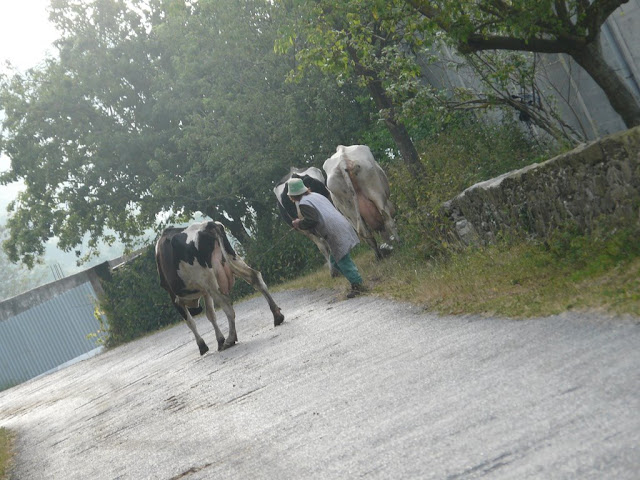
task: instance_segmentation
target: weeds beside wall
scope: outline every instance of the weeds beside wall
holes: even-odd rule
[[[555,152],[552,145],[545,144],[522,128],[521,124],[506,119],[500,122],[490,122],[486,117],[459,113],[445,118],[435,116],[430,122],[432,128],[418,144],[427,178],[414,178],[401,164],[383,165],[391,183],[392,200],[396,207],[396,219],[401,236],[420,260],[425,260],[447,252],[457,239],[451,228],[451,223],[442,210],[442,204],[476,183],[548,158]]]

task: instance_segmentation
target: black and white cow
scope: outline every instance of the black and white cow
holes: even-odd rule
[[[299,217],[296,205],[288,198],[288,187],[287,182],[292,178],[301,178],[304,184],[313,192],[322,194],[331,201],[331,197],[330,193],[326,187],[324,176],[321,170],[315,167],[311,167],[304,169],[300,169],[292,166],[290,172],[280,180],[273,190],[277,200],[280,213],[282,217],[290,227],[293,220]],[[329,260],[330,252],[328,244],[322,237],[318,236],[307,230],[296,230],[314,242],[326,260],[332,276],[338,276],[339,272],[333,268]]]
[[[219,350],[223,350],[232,346],[238,341],[235,324],[235,313],[229,296],[236,277],[241,277],[264,295],[274,316],[274,325],[278,326],[284,321],[284,317],[268,291],[260,272],[249,267],[234,251],[226,235],[223,225],[218,222],[209,221],[193,224],[185,228],[170,227],[164,230],[156,245],[156,261],[161,285],[169,294],[176,308],[194,334],[201,356],[210,349],[198,333],[192,316],[203,312],[199,302],[203,296],[207,318],[212,323],[216,336]],[[229,324],[229,332],[226,340],[216,322],[214,302],[223,308]]]

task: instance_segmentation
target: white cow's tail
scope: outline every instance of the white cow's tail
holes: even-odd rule
[[[355,213],[356,226],[355,230],[359,233],[363,231],[362,218],[359,208],[358,198],[357,193],[348,170],[350,166],[350,160],[345,151],[345,147],[342,145],[338,145],[337,150],[340,156],[339,167],[344,179],[345,184],[349,191],[349,195],[352,200]]]

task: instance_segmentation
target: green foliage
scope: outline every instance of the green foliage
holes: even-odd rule
[[[283,82],[293,59],[284,59],[272,50],[280,17],[272,13],[273,6],[262,1],[204,0],[198,2],[97,0],[92,2],[61,0],[53,2],[51,17],[62,33],[57,43],[61,55],[47,61],[44,67],[0,78],[0,104],[5,111],[1,145],[12,160],[11,170],[0,175],[0,183],[24,179],[28,189],[15,201],[8,223],[10,235],[4,247],[11,260],[32,264],[42,254],[45,241],[57,236],[59,248],[70,250],[89,235],[89,247],[97,251],[99,239],[118,240],[133,248],[144,229],[154,227],[159,213],[188,217],[199,211],[226,224],[233,235],[243,243],[270,233],[272,225],[257,223],[254,212],[273,212],[272,185],[294,165],[302,166],[333,149],[337,144],[351,142],[369,122],[369,108],[352,100],[363,91],[354,85],[339,86],[316,71],[298,85]]]
[[[603,219],[595,229],[588,233],[581,233],[574,227],[569,227],[555,231],[544,244],[545,249],[549,254],[547,261],[550,263],[571,266],[573,272],[570,277],[572,281],[579,282],[583,280],[611,270],[636,258],[640,257],[640,228],[621,225],[612,225]]]
[[[290,78],[300,79],[310,71],[319,70],[333,77],[341,84],[354,83],[368,89],[369,95],[366,101],[375,103],[378,119],[386,125],[402,157],[412,171],[419,171],[420,166],[412,139],[406,128],[405,106],[412,105],[420,93],[430,91],[421,84],[420,75],[421,71],[412,48],[416,46],[425,47],[433,38],[422,34],[426,30],[424,18],[403,1],[353,0],[338,2],[323,0],[315,2],[292,2],[282,0],[275,3],[281,10],[288,13],[289,22],[283,25],[276,40],[276,51],[282,54],[294,54],[296,61],[290,73]]]
[[[36,265],[33,269],[28,269],[21,265],[16,265],[10,262],[6,254],[0,248],[0,264],[3,274],[3,280],[0,284],[0,301],[18,295],[42,284],[49,273],[44,265],[40,264]],[[0,224],[0,245],[6,237],[6,228]]]
[[[99,300],[100,313],[105,314],[108,319],[106,346],[111,347],[130,341],[147,333],[177,322],[181,321],[181,317],[173,305],[167,292],[160,287],[155,259],[154,246],[149,246],[143,250],[140,256],[116,269],[112,273],[112,278],[108,281],[103,281],[104,294]]]
[[[15,435],[10,431],[4,428],[0,428],[0,480],[5,480],[9,478],[11,463],[13,455],[13,446]]]
[[[530,137],[514,122],[493,123],[470,113],[459,113],[443,117],[431,116],[431,132],[418,145],[423,154],[423,161],[427,178],[415,179],[398,163],[387,171],[397,211],[397,220],[401,234],[414,253],[424,260],[446,252],[456,247],[447,228],[449,221],[442,216],[441,204],[451,199],[475,183],[492,178],[498,175],[533,163],[549,153],[549,147],[541,144]]]

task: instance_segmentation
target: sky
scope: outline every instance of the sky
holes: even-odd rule
[[[41,63],[47,55],[55,55],[55,49],[52,44],[57,38],[57,32],[53,26],[48,20],[48,7],[51,0],[0,0],[0,71],[6,73],[5,61],[9,61],[19,70],[24,71]],[[49,242],[44,260],[46,265],[59,264],[65,275],[87,268],[99,262],[119,256],[121,252],[117,253],[113,249],[106,251],[105,255],[79,267],[75,265],[75,254],[62,252],[56,248],[53,242]],[[6,207],[23,187],[19,182],[8,185],[0,185],[0,224],[5,224],[7,216]],[[5,156],[0,156],[0,171],[6,171],[10,166],[10,160]],[[50,281],[54,278],[47,278],[46,281]]]
[[[0,0],[0,71],[6,72],[5,62],[10,61],[13,66],[23,71],[39,64],[48,53],[54,54],[52,43],[57,37],[56,29],[48,22],[47,8],[50,0]],[[6,218],[6,205],[13,199],[22,187],[19,183],[6,186],[0,186],[0,223],[4,223]],[[9,159],[3,155],[0,159],[0,172],[9,169]]]

